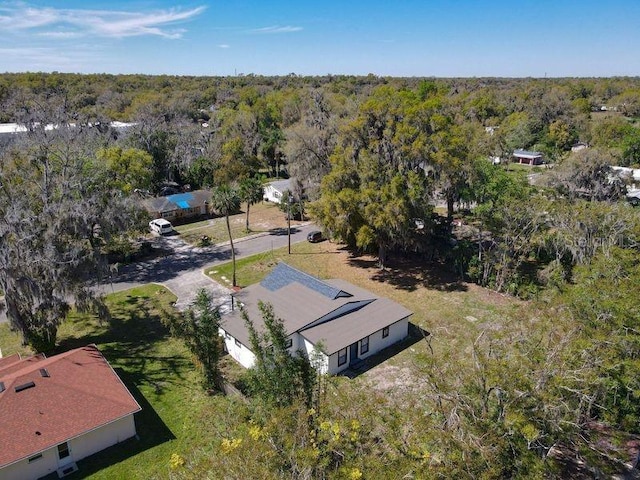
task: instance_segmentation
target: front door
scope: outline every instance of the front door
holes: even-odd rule
[[[58,458],[58,468],[62,468],[68,465],[74,461],[71,455],[70,448],[67,442],[59,444],[57,448]]]
[[[350,357],[349,364],[351,365],[355,363],[358,359],[358,342],[356,342],[350,345]]]

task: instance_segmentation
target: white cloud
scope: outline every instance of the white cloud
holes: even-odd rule
[[[172,39],[180,38],[185,31],[184,29],[169,28],[173,25],[186,22],[201,14],[207,8],[203,6],[187,10],[175,9],[141,12],[74,9],[64,9],[31,7],[23,3],[5,3],[0,3],[0,32],[5,31],[21,32],[49,27],[51,31],[39,33],[45,36],[63,38],[68,34],[70,26],[74,29],[75,36],[95,36],[117,38],[148,35],[157,36]]]
[[[304,29],[298,26],[271,26],[250,30],[249,29],[248,33],[255,34],[272,34],[289,33],[301,31]]]
[[[41,32],[36,35],[43,37],[58,39],[64,39],[77,38],[82,36],[82,32],[72,31],[48,31],[44,32]]]
[[[217,48],[226,49],[230,48],[230,45],[226,44],[221,44],[217,45],[219,47]]]

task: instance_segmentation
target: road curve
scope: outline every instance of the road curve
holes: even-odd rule
[[[149,283],[157,283],[167,286],[178,298],[178,306],[185,306],[189,304],[198,289],[203,287],[211,290],[217,298],[226,296],[227,289],[219,285],[204,275],[203,269],[231,261],[231,250],[228,242],[208,247],[194,247],[182,241],[179,235],[158,238],[157,242],[166,254],[155,258],[122,266],[112,276],[110,282],[97,286],[96,291],[103,294],[113,293]],[[287,228],[283,228],[234,240],[234,245],[237,259],[288,246]],[[308,233],[317,228],[314,224],[292,225],[291,244],[305,241]],[[0,312],[0,323],[7,321],[6,312]]]

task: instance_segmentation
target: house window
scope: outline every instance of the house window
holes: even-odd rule
[[[241,342],[237,339],[235,339],[235,342],[236,346],[241,347]]]
[[[360,354],[364,354],[368,352],[369,348],[369,336],[367,336],[360,341]]]
[[[285,348],[287,348],[287,349],[291,347],[292,347],[292,339],[290,338],[286,340],[285,344]]]
[[[59,459],[67,458],[70,454],[69,447],[67,442],[64,443],[59,445],[58,444],[57,450],[58,448],[58,455]]]
[[[229,340],[231,339],[231,335],[225,332],[225,339]]]
[[[389,327],[384,327],[382,331],[382,337],[385,338],[389,336]]]
[[[347,348],[343,348],[343,349],[339,351],[338,358],[338,366],[344,365],[347,361]]]
[[[36,461],[42,458],[44,456],[41,453],[36,455],[35,455],[29,458],[28,459],[28,463],[31,463]]]

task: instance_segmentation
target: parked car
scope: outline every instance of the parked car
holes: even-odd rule
[[[168,234],[174,231],[173,227],[171,223],[165,219],[159,218],[160,219],[155,219],[149,222],[149,226],[151,231],[156,233],[160,235]]]
[[[307,236],[307,240],[311,243],[316,243],[320,242],[325,239],[324,238],[322,233],[323,232],[315,230],[317,231],[311,231]]]

